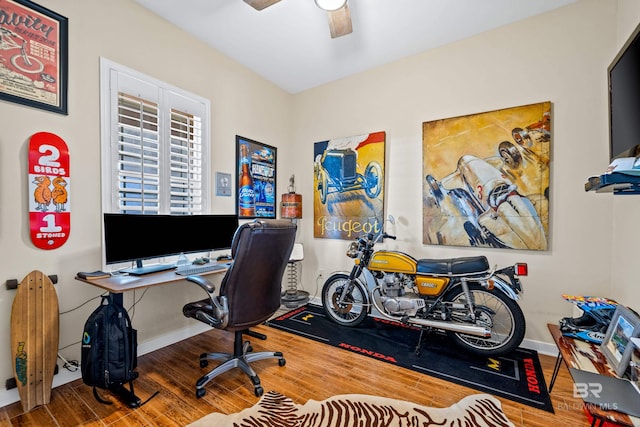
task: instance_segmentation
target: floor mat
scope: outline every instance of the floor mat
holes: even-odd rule
[[[423,340],[420,355],[414,354],[420,333],[418,329],[390,321],[369,316],[365,321],[355,328],[337,325],[327,317],[322,307],[308,304],[268,321],[269,326],[350,351],[358,353],[409,369],[495,395],[553,413],[553,409],[547,389],[537,352],[529,349],[519,348],[505,356],[489,358],[465,354],[449,340],[445,334],[431,333]]]

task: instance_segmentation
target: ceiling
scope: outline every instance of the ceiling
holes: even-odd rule
[[[147,8],[290,93],[294,94],[353,74],[462,39],[572,3],[578,0],[348,0],[353,29],[351,34],[334,39],[330,37],[327,14],[316,6],[313,0],[283,0],[259,12],[241,0],[134,0]]]

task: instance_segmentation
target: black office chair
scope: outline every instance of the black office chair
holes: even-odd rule
[[[260,397],[263,393],[259,378],[249,363],[258,360],[269,358],[277,358],[280,366],[284,366],[286,362],[281,352],[258,352],[254,353],[249,341],[243,342],[243,334],[266,339],[264,335],[256,333],[248,329],[269,319],[280,307],[282,277],[293,247],[296,233],[296,224],[286,220],[256,220],[242,225],[236,230],[232,243],[231,252],[233,260],[221,284],[219,295],[214,295],[215,287],[212,283],[200,276],[188,276],[186,279],[199,285],[208,292],[209,298],[187,304],[183,308],[184,315],[201,321],[215,328],[230,331],[235,333],[233,354],[221,353],[204,353],[200,355],[200,367],[207,367],[208,359],[224,361],[196,382],[196,397],[205,396],[204,386],[213,378],[233,368],[239,367],[249,376],[254,386],[255,395]]]

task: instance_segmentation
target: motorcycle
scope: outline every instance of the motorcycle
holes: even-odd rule
[[[356,260],[351,272],[334,272],[325,282],[322,289],[322,304],[329,318],[341,325],[354,327],[360,324],[374,308],[383,318],[420,328],[421,332],[415,351],[419,355],[424,331],[443,330],[461,348],[482,356],[496,356],[506,354],[518,347],[524,338],[526,326],[523,313],[517,302],[523,289],[519,277],[528,275],[527,263],[519,263],[499,269],[495,265],[491,270],[486,256],[463,257],[444,259],[416,259],[402,252],[387,250],[374,250],[374,245],[382,240],[397,238],[383,231],[375,235],[371,233],[364,235],[349,245],[347,256]]]

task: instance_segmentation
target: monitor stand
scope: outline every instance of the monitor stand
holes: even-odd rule
[[[143,266],[142,260],[136,260],[136,267],[121,270],[121,272],[130,274],[131,275],[138,276],[169,270],[175,269],[177,265],[173,264],[156,264],[147,266]]]

